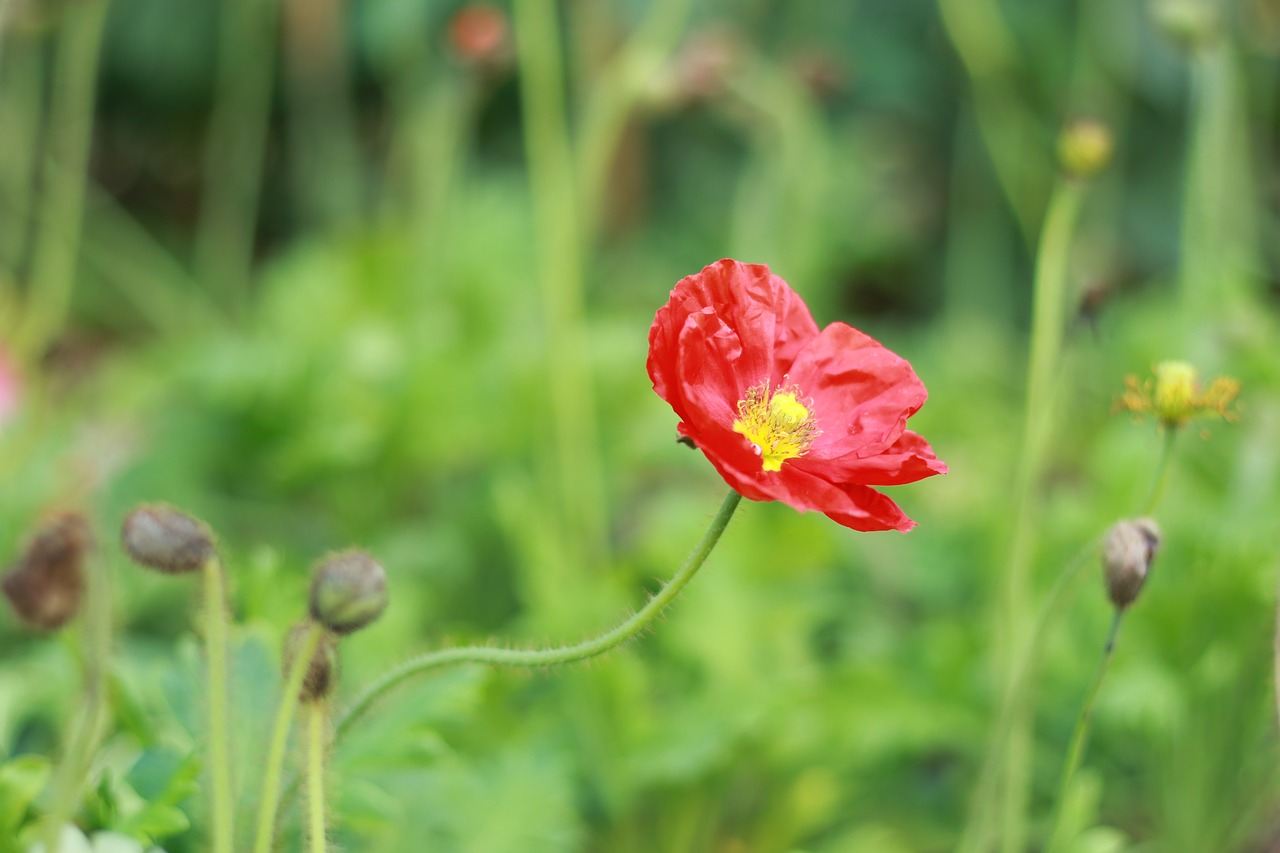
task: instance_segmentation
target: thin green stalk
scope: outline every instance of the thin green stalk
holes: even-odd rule
[[[95,0],[65,8],[67,19],[59,36],[45,144],[46,155],[42,168],[43,197],[37,202],[37,232],[33,249],[30,296],[15,336],[14,347],[26,359],[37,359],[64,325],[70,304],[84,211],[84,193],[92,129],[98,60],[108,5],[106,0]]]
[[[298,652],[287,673],[269,744],[260,797],[261,804],[253,853],[270,853],[273,837],[278,804],[280,799],[280,785],[285,751],[291,724],[298,705],[300,692],[305,676],[322,640],[323,630],[317,625],[311,623],[298,644]]]
[[[48,812],[44,848],[51,853],[59,853],[61,830],[75,812],[90,772],[95,754],[105,734],[110,715],[107,679],[111,641],[111,615],[110,582],[105,561],[90,558],[87,564],[85,599],[78,634],[78,653],[82,660],[84,684],[82,705],[77,715],[77,722],[54,781],[52,803]]]
[[[1053,418],[1056,380],[1059,374],[1066,313],[1066,283],[1070,248],[1082,199],[1082,186],[1072,179],[1059,180],[1047,211],[1037,255],[1033,295],[1032,324],[1022,442],[1013,487],[1014,526],[1013,541],[1001,585],[1003,641],[1006,657],[1004,691],[1007,699],[1016,688],[1016,650],[1023,647],[1028,633],[1028,617],[1032,613],[1029,577],[1036,539],[1038,502],[1035,489],[1043,474]],[[1005,762],[1001,826],[1001,849],[1007,853],[1019,853],[1025,847],[1030,741],[1030,722],[1025,710],[1011,718]]]
[[[545,312],[549,378],[548,389],[554,422],[554,444],[562,512],[562,541],[574,543],[572,556],[588,564],[601,561],[607,553],[606,513],[599,457],[593,388],[581,332],[584,294],[584,257],[583,236],[567,122],[557,4],[549,0],[514,0],[513,18],[518,50],[525,141],[537,243],[538,269]]]
[[[1067,803],[1074,777],[1083,756],[1089,734],[1093,707],[1109,666],[1125,609],[1116,607],[1099,663],[1076,722],[1059,787],[1052,832],[1046,852],[1053,853],[1065,843]]]
[[[211,292],[222,294],[231,309],[241,309],[247,297],[258,216],[259,197],[271,105],[278,0],[228,0],[217,5],[218,23],[215,90],[204,154],[201,206],[194,250],[197,275]]]
[[[234,800],[230,762],[231,751],[228,718],[228,620],[222,563],[215,557],[206,561],[203,568],[204,590],[203,617],[208,668],[209,754],[211,787],[212,847],[214,853],[231,853],[234,836]]]
[[[599,227],[608,177],[619,139],[640,96],[667,59],[682,32],[693,0],[654,0],[638,30],[602,72],[592,89],[584,108],[578,148],[581,178],[580,187],[584,245],[590,246]]]
[[[322,699],[310,702],[307,708],[307,742],[308,766],[307,773],[309,808],[309,853],[326,853],[326,805],[324,775],[325,771],[325,757],[327,746],[328,703]]]
[[[1179,429],[1162,425],[1160,429],[1162,433],[1162,442],[1159,461],[1146,499],[1143,503],[1139,516],[1147,516],[1152,514],[1162,499],[1167,481],[1167,474],[1174,444]]]
[[[473,646],[436,650],[416,657],[391,670],[363,690],[339,718],[334,733],[335,743],[355,725],[378,700],[406,681],[447,666],[470,663],[509,667],[541,668],[584,660],[607,652],[643,632],[679,594],[699,570],[718,542],[741,500],[741,495],[730,491],[696,549],[670,580],[636,613],[613,628],[595,637],[575,644],[535,649],[512,649],[490,646]]]

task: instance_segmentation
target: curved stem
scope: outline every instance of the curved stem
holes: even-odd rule
[[[1052,831],[1046,851],[1050,853],[1059,849],[1065,841],[1065,820],[1067,812],[1067,800],[1087,742],[1092,716],[1092,710],[1111,659],[1120,626],[1125,610],[1116,607],[1098,666],[1075,725],[1060,783]]]
[[[298,645],[298,653],[288,671],[269,743],[260,799],[261,805],[254,847],[255,853],[270,853],[278,804],[280,797],[280,784],[284,755],[291,723],[299,702],[299,694],[307,671],[322,639],[323,631],[318,625],[310,624]]]
[[[638,611],[625,621],[598,636],[575,644],[537,649],[512,649],[489,646],[474,646],[435,650],[410,660],[391,670],[362,691],[338,720],[334,734],[335,743],[366,714],[375,702],[401,684],[415,677],[446,666],[468,663],[479,663],[500,666],[538,668],[584,660],[607,652],[642,632],[679,594],[701,567],[721,537],[741,499],[738,493],[730,491],[696,549],[672,578]]]
[[[208,670],[210,758],[212,829],[212,848],[215,853],[232,853],[234,834],[234,817],[233,788],[231,779],[227,676],[228,618],[222,566],[217,558],[207,560],[203,569],[205,637]]]
[[[326,808],[324,775],[325,771],[325,755],[327,744],[328,703],[323,699],[310,702],[307,709],[308,725],[307,749],[308,759],[307,779],[308,783],[309,817],[309,853],[326,853]]]

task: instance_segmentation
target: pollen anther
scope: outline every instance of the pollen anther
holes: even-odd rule
[[[748,389],[737,405],[738,417],[733,424],[733,430],[742,435],[751,443],[753,452],[760,457],[763,471],[779,471],[784,460],[804,456],[819,433],[811,407],[811,401],[802,401],[798,387],[786,382],[784,376],[784,383],[771,391],[768,380]]]

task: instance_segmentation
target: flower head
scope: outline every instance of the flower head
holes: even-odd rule
[[[1179,361],[1164,361],[1154,367],[1154,382],[1150,379],[1140,382],[1134,375],[1125,379],[1126,389],[1117,402],[1117,407],[1140,415],[1153,413],[1165,427],[1179,428],[1193,418],[1209,416],[1231,421],[1236,418],[1236,411],[1231,407],[1239,393],[1241,383],[1230,377],[1216,377],[1206,389],[1202,388],[1196,369],[1188,363]]]
[[[767,267],[724,259],[679,282],[650,329],[647,369],[656,391],[680,417],[678,432],[698,447],[731,487],[753,501],[779,500],[801,511],[817,510],[852,530],[908,530],[915,525],[890,498],[872,487],[910,483],[947,470],[922,437],[906,429],[906,420],[924,404],[928,393],[908,362],[846,323],[833,323],[820,331],[800,297]]]

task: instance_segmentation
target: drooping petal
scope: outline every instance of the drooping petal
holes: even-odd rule
[[[877,454],[865,456],[856,451],[834,459],[807,457],[795,460],[794,464],[820,476],[836,481],[848,481],[873,486],[902,485],[947,472],[947,465],[937,458],[929,443],[917,433],[907,430],[888,448]]]
[[[907,531],[916,525],[889,497],[867,485],[847,482],[833,482],[796,466],[784,466],[780,476],[771,482],[772,499],[779,500],[799,510],[821,512],[844,526],[860,531],[891,530]]]
[[[850,453],[869,456],[885,451],[902,435],[908,418],[922,406],[927,398],[927,391],[908,362],[865,334],[843,323],[832,323],[802,349],[791,368],[790,379],[811,399],[821,434],[814,442],[810,455],[813,460],[828,460],[842,457]]]

